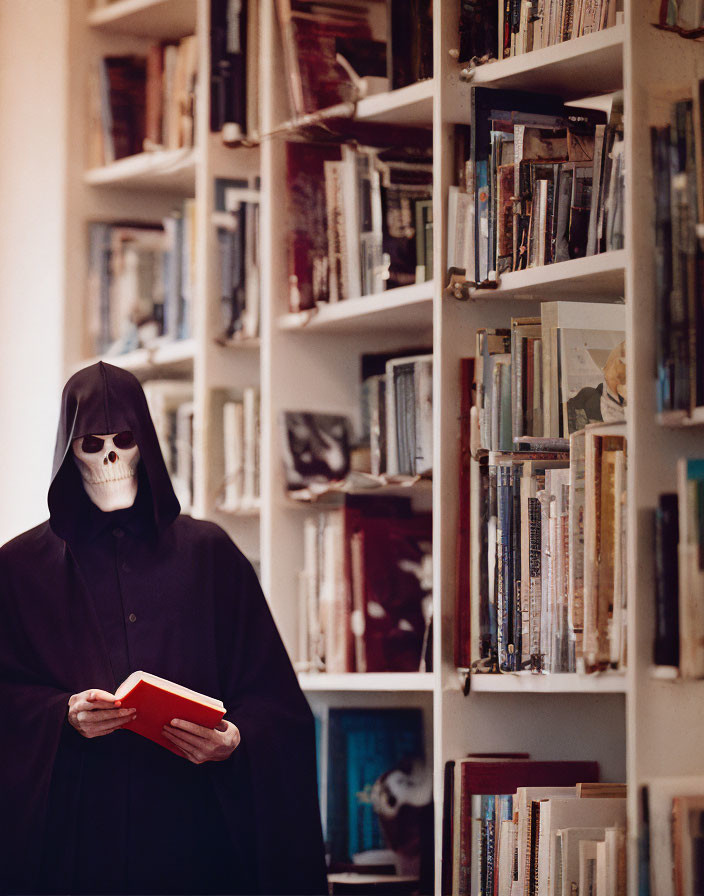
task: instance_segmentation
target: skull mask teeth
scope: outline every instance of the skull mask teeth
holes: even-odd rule
[[[140,458],[139,449],[131,435],[126,433],[115,433],[110,435],[98,435],[81,437],[73,440],[72,447],[74,457],[82,478],[85,490],[91,500],[100,510],[106,512],[131,507],[136,497],[138,484],[137,467]],[[117,437],[119,444],[114,443]]]

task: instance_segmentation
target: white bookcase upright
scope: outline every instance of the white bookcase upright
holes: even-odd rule
[[[701,751],[692,748],[704,735],[700,684],[654,681],[649,672],[654,610],[650,514],[660,491],[674,486],[676,457],[701,451],[700,429],[666,429],[656,424],[654,378],[653,211],[648,127],[669,114],[669,102],[704,74],[702,45],[654,30],[659,0],[625,0],[624,22],[603,32],[475,69],[473,84],[556,93],[572,101],[623,90],[627,136],[626,249],[504,276],[494,292],[475,291],[467,303],[444,296],[448,189],[451,183],[453,126],[469,122],[469,89],[451,52],[458,44],[459,0],[433,0],[435,78],[358,103],[358,119],[432,127],[434,146],[434,281],[328,306],[314,315],[289,313],[284,196],[286,182],[284,137],[279,131],[290,114],[274,0],[260,0],[260,145],[227,149],[208,126],[209,0],[118,0],[91,12],[87,0],[70,0],[70,140],[66,224],[66,374],[88,362],[84,303],[89,220],[157,220],[185,197],[196,198],[198,230],[194,328],[192,339],[113,360],[146,377],[176,375],[193,379],[195,408],[195,515],[220,522],[248,555],[261,561],[262,584],[287,647],[295,660],[297,637],[297,580],[303,560],[303,520],[317,509],[294,505],[285,497],[278,420],[283,409],[342,412],[359,419],[359,356],[365,352],[432,344],[434,356],[434,470],[433,475],[434,671],[426,674],[301,675],[301,683],[314,707],[418,705],[424,709],[427,748],[434,767],[436,819],[436,889],[439,893],[443,770],[446,760],[474,751],[529,751],[535,759],[598,759],[604,780],[629,782],[630,894],[636,894],[637,787],[648,775],[704,771]],[[459,358],[473,354],[476,328],[509,324],[510,317],[538,311],[541,300],[626,301],[628,389],[628,673],[621,675],[505,675],[474,677],[466,697],[453,663],[459,436]],[[143,154],[100,169],[86,170],[87,76],[90,59],[100,53],[142,50],[154,39],[172,39],[197,33],[200,65],[195,150]],[[215,233],[212,223],[214,177],[261,177],[261,337],[255,346],[221,347],[214,340],[219,309],[215,291]],[[253,384],[261,389],[261,512],[225,515],[215,506],[223,472],[215,461],[222,436],[221,395]]]

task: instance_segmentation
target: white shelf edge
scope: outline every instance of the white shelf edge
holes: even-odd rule
[[[622,24],[550,46],[476,67],[471,80],[472,85],[490,85],[496,81],[500,81],[562,62],[568,62],[579,57],[587,57],[608,48],[623,45],[626,33],[626,26]]]
[[[130,371],[152,369],[157,370],[163,367],[192,363],[195,357],[195,340],[191,338],[166,342],[150,349],[142,348],[120,355],[103,355],[85,359],[78,363],[76,370],[101,361]]]
[[[123,158],[104,166],[88,169],[84,174],[85,183],[92,186],[108,185],[132,182],[146,177],[155,178],[192,174],[194,179],[197,160],[197,148],[190,147],[171,150],[158,150],[141,153]]]
[[[668,428],[678,428],[685,429],[704,425],[704,407],[696,407],[690,412],[683,410],[675,410],[662,412],[656,415],[656,420],[659,425]]]
[[[174,8],[173,0],[119,0],[91,10],[88,14],[87,20],[89,27],[97,29],[112,28],[118,32],[143,33],[143,27],[139,21],[148,16],[153,22],[155,14],[160,20],[160,25],[154,36],[184,36],[195,29],[197,13],[197,0],[180,0],[176,28],[168,28],[169,14]]]
[[[278,320],[278,327],[283,330],[308,330],[331,326],[337,323],[371,317],[377,314],[419,304],[428,303],[429,309],[429,324],[433,295],[433,280],[408,286],[395,288],[384,292],[353,299],[348,299],[328,305],[322,304],[315,309],[281,315]]]
[[[298,673],[298,679],[303,691],[329,692],[391,692],[395,691],[416,692],[432,692],[434,687],[434,673],[388,673],[360,673],[338,674],[316,673]]]
[[[621,249],[583,258],[570,260],[502,274],[497,289],[471,289],[470,300],[499,298],[503,296],[518,296],[522,293],[530,293],[529,298],[534,298],[534,293],[543,289],[551,289],[555,286],[564,286],[567,290],[577,281],[581,281],[588,286],[590,282],[609,275],[620,278],[625,276],[626,260],[626,249]],[[594,285],[594,295],[600,290]]]
[[[472,674],[470,682],[470,692],[479,693],[625,693],[627,689],[627,673],[606,673],[587,675],[572,673],[554,673],[536,674],[529,672],[518,672],[516,673],[486,674]]]
[[[384,93],[372,95],[364,98],[357,103],[356,120],[382,120],[409,107],[423,103],[428,103],[430,113],[427,123],[432,125],[432,103],[434,92],[434,79],[430,78]]]

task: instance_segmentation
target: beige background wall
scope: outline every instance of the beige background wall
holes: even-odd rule
[[[47,517],[46,502],[62,379],[64,261],[63,263],[65,168],[66,38],[65,0],[0,0],[0,544]]]

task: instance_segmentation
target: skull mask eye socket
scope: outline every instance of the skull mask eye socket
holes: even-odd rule
[[[99,453],[103,448],[106,440],[94,435],[88,435],[83,438],[81,445],[83,452],[88,453]],[[131,431],[124,431],[115,435],[112,440],[115,446],[119,449],[126,450],[134,447],[135,441]]]
[[[114,446],[119,449],[126,450],[135,446],[135,440],[132,431],[124,431],[115,435],[113,439]]]
[[[83,452],[88,453],[96,453],[102,450],[104,443],[104,439],[98,437],[93,435],[88,435],[83,438],[81,445]]]

